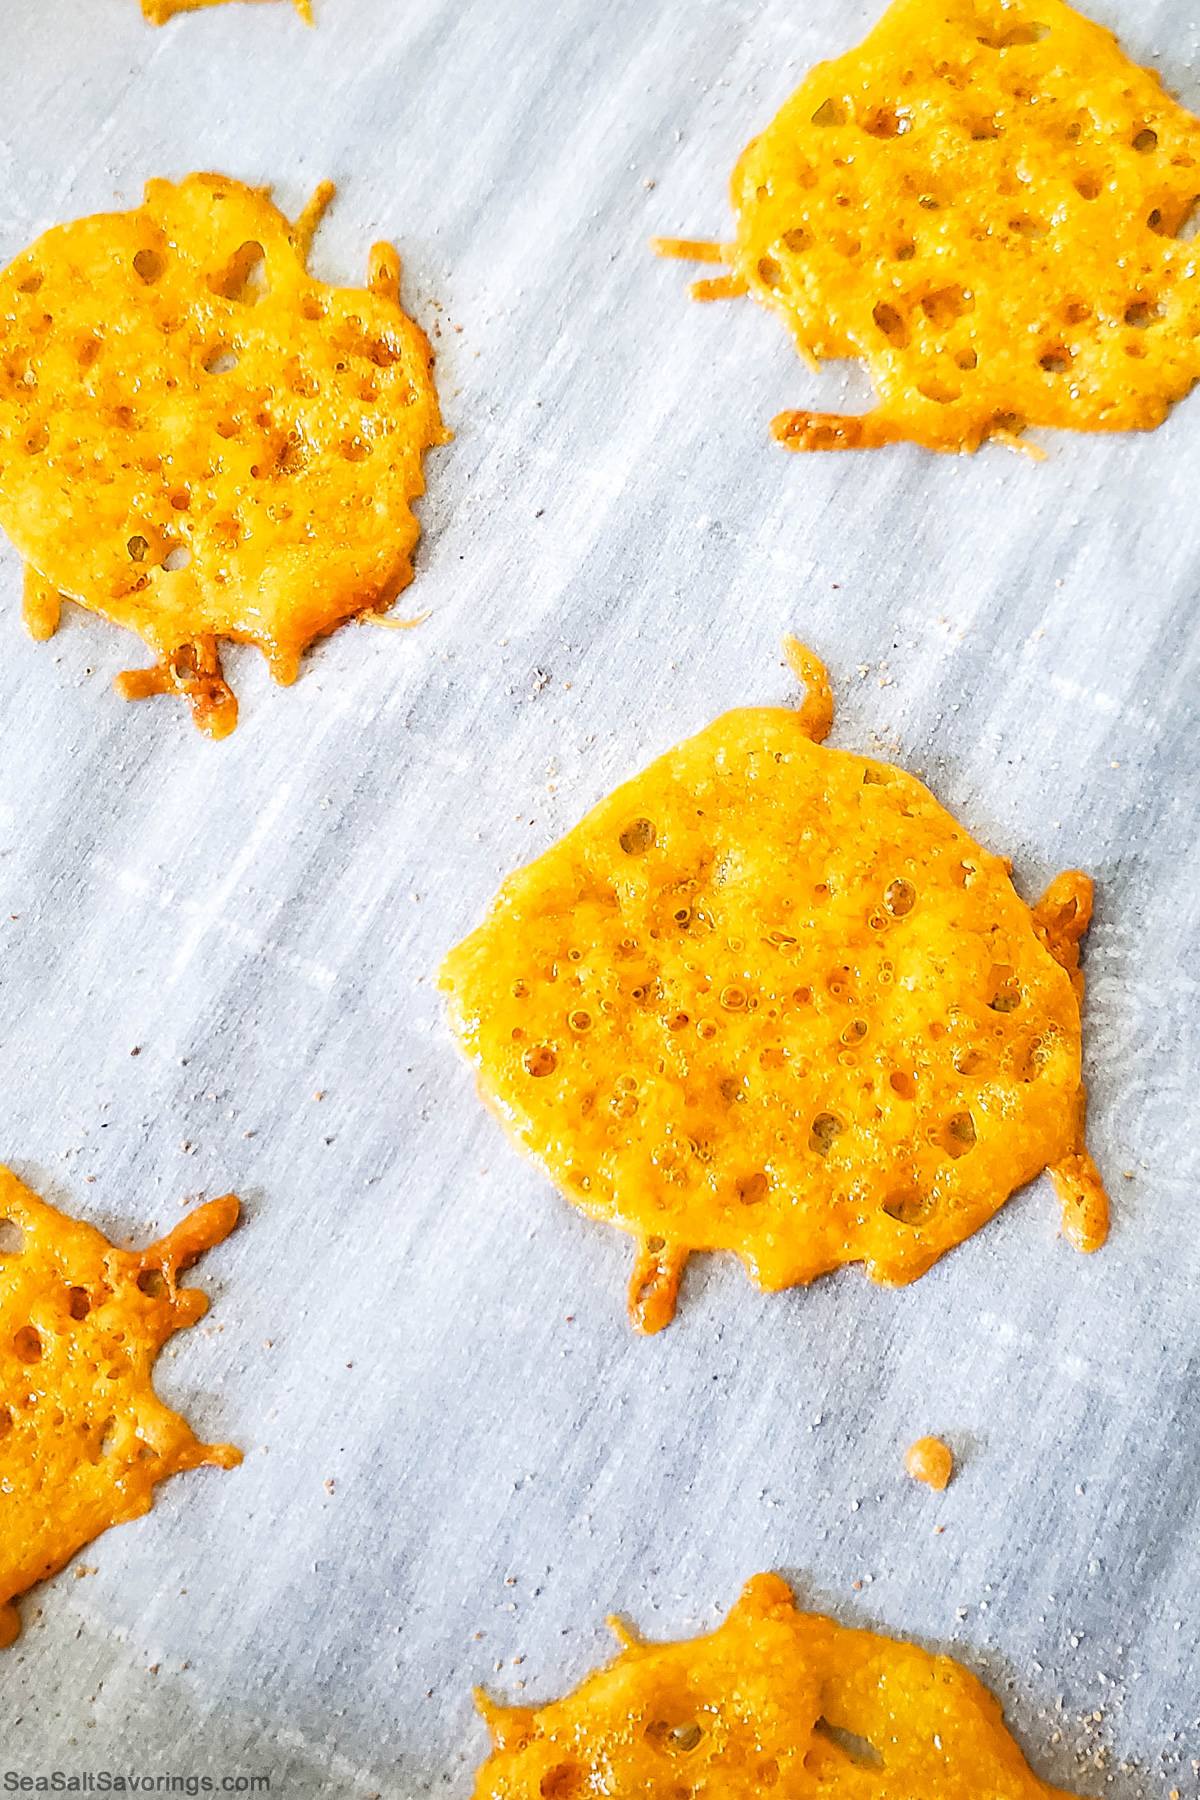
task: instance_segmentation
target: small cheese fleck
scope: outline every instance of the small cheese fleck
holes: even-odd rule
[[[948,1486],[954,1471],[954,1461],[952,1451],[943,1441],[935,1437],[923,1437],[912,1444],[906,1454],[905,1467],[908,1474],[915,1480],[925,1484],[938,1491],[942,1491]]]

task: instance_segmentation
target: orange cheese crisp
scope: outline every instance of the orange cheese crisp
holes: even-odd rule
[[[161,1242],[139,1253],[116,1249],[93,1227],[67,1217],[34,1195],[11,1172],[0,1168],[0,1490],[5,1528],[0,1535],[0,1645],[11,1643],[21,1627],[14,1598],[63,1567],[73,1554],[108,1527],[149,1511],[154,1484],[177,1472],[207,1463],[229,1469],[242,1459],[235,1447],[200,1444],[185,1421],[156,1398],[151,1383],[152,1362],[169,1335],[203,1317],[208,1301],[199,1290],[178,1288],[176,1279],[204,1250],[224,1240],[238,1220],[238,1201],[230,1195],[196,1209]]]
[[[868,366],[880,403],[864,417],[788,411],[774,421],[774,435],[791,449],[846,449],[909,440],[940,451],[975,450],[988,436],[1013,441],[1030,425],[1102,431],[1154,428],[1200,376],[1200,295],[1195,244],[1178,239],[1200,192],[1200,122],[1168,97],[1157,74],[1130,63],[1109,31],[1055,0],[896,0],[860,47],[815,69],[739,161],[731,183],[737,241],[721,246],[658,239],[660,253],[728,261],[731,273],[692,289],[701,299],[746,292],[781,315],[806,361],[858,357]]]
[[[727,1800],[758,1800],[768,1792],[808,1800],[1045,1800],[1062,1793],[1035,1777],[1004,1725],[1000,1704],[977,1679],[953,1659],[796,1609],[787,1583],[767,1573],[750,1580],[724,1625],[705,1638],[672,1644],[642,1643],[617,1620],[609,1620],[624,1646],[615,1661],[586,1678],[572,1695],[539,1708],[497,1706],[479,1691],[475,1699],[493,1737],[493,1751],[476,1774],[475,1800],[583,1800],[591,1794],[666,1800],[709,1794]]]
[[[944,1491],[949,1484],[954,1471],[953,1453],[943,1441],[935,1437],[923,1437],[911,1445],[905,1456],[905,1469],[912,1479],[928,1485],[936,1491]]]
[[[142,11],[148,22],[157,25],[163,24],[177,13],[197,10],[221,3],[225,0],[141,0]],[[296,9],[306,22],[312,23],[310,0],[293,0]]]
[[[559,843],[505,882],[486,921],[446,958],[441,974],[453,1028],[478,1072],[480,1088],[516,1140],[581,1207],[641,1241],[629,1305],[637,1328],[654,1332],[672,1317],[680,1274],[691,1249],[736,1251],[761,1289],[805,1283],[845,1262],[863,1261],[876,1282],[906,1284],[983,1224],[1015,1189],[1049,1166],[1060,1192],[1066,1232],[1079,1249],[1094,1250],[1107,1234],[1107,1200],[1084,1144],[1078,941],[1090,918],[1091,882],[1078,872],[1059,876],[1032,912],[1013,891],[1006,862],[982,849],[907,772],[819,744],[833,716],[824,669],[796,645],[791,651],[811,683],[803,709],[757,708],[730,712],[616,791]]]
[[[35,638],[52,635],[63,594],[144,637],[159,663],[119,678],[118,689],[129,699],[167,690],[187,696],[202,730],[221,738],[236,723],[237,703],[222,677],[217,646],[222,637],[258,644],[281,683],[294,681],[304,647],[349,617],[387,606],[410,579],[419,529],[410,505],[423,490],[422,453],[448,437],[441,427],[427,340],[399,306],[399,258],[386,243],[371,252],[369,291],[333,288],[310,277],[305,266],[310,239],[334,189],[325,183],[295,226],[269,201],[269,190],[202,173],[176,184],[152,179],[142,207],[49,230],[0,275],[0,520],[27,563],[26,620]]]

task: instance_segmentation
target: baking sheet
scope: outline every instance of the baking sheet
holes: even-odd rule
[[[485,1744],[470,1686],[525,1700],[557,1694],[608,1651],[607,1611],[660,1635],[698,1632],[724,1613],[751,1572],[781,1569],[809,1604],[953,1651],[994,1685],[1039,1773],[1091,1795],[1195,1794],[1200,1753],[1200,1455],[1196,1086],[1198,399],[1146,439],[1050,439],[1040,467],[992,446],[970,460],[900,448],[864,456],[788,458],[769,442],[767,420],[785,404],[866,402],[860,375],[802,369],[777,323],[750,304],[689,307],[683,270],[649,257],[651,232],[722,233],[732,161],[812,62],[857,40],[877,6],[849,0],[317,0],[313,33],[284,6],[227,6],[150,31],[131,0],[0,0],[0,259],[58,220],[136,200],[143,179],[207,166],[275,187],[291,211],[328,175],[340,193],[314,253],[322,277],[359,282],[375,236],[399,244],[407,304],[433,334],[452,445],[431,455],[413,609],[434,609],[415,633],[346,628],[313,653],[293,690],[274,690],[252,650],[228,656],[243,722],[223,746],[204,742],[175,703],[121,704],[110,683],[141,646],[76,609],[49,646],[21,634],[17,559],[0,550],[0,1032],[1,1156],[42,1193],[124,1239],[168,1229],[185,1197],[239,1191],[246,1223],[199,1268],[213,1312],[161,1360],[160,1388],[204,1433],[245,1447],[244,1467],[175,1479],[146,1519],[110,1533],[25,1604],[26,1634],[0,1661],[0,1770],[270,1777],[273,1794],[465,1796]],[[1090,1139],[1115,1201],[1112,1243],[1088,1261],[1064,1243],[1044,1178],[909,1291],[876,1290],[855,1270],[781,1297],[756,1294],[731,1258],[694,1259],[676,1325],[645,1341],[624,1323],[628,1241],[578,1216],[501,1140],[442,1024],[431,975],[510,868],[543,848],[617,780],[730,705],[792,697],[778,642],[789,628],[827,659],[839,702],[835,743],[893,754],[1014,866],[1026,898],[1063,866],[1093,871],[1099,900],[1087,951]],[[1200,105],[1197,14],[1181,0],[1089,2],[1190,104]],[[925,1430],[949,1439],[962,1473],[941,1499],[904,1480],[902,1450]]]

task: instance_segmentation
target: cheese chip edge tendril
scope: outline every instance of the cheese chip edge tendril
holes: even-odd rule
[[[64,1214],[32,1192],[12,1171],[0,1166],[0,1220],[16,1227],[22,1239],[20,1251],[0,1251],[0,1292],[34,1304],[29,1326],[18,1329],[13,1346],[31,1331],[38,1344],[31,1369],[42,1370],[49,1340],[52,1364],[58,1338],[66,1345],[57,1385],[60,1410],[71,1403],[72,1354],[80,1335],[110,1349],[116,1325],[123,1350],[116,1387],[104,1393],[91,1411],[113,1410],[106,1429],[116,1428],[114,1448],[100,1452],[98,1440],[88,1460],[110,1480],[111,1492],[81,1493],[66,1450],[71,1431],[55,1426],[39,1446],[37,1425],[22,1420],[35,1396],[21,1397],[14,1369],[30,1362],[30,1351],[19,1349],[15,1359],[6,1336],[0,1351],[0,1370],[5,1373],[6,1404],[0,1410],[0,1479],[16,1512],[22,1505],[21,1474],[52,1495],[50,1506],[38,1515],[34,1490],[23,1495],[36,1514],[24,1538],[20,1522],[0,1542],[0,1648],[14,1641],[20,1630],[19,1600],[37,1583],[56,1575],[78,1551],[112,1525],[138,1518],[150,1509],[154,1487],[169,1476],[205,1465],[233,1469],[243,1458],[233,1444],[200,1442],[185,1419],[159,1399],[152,1382],[153,1361],[169,1337],[205,1316],[209,1300],[200,1289],[178,1287],[178,1278],[207,1250],[224,1241],[239,1220],[240,1202],[230,1193],[193,1210],[163,1238],[141,1251],[120,1250],[92,1225]],[[95,1421],[68,1417],[67,1426],[96,1439]],[[70,1297],[70,1314],[64,1318],[59,1289]],[[76,1451],[75,1472],[82,1470],[81,1452]],[[36,1269],[24,1259],[38,1256]]]
[[[711,301],[747,293],[780,316],[804,361],[814,370],[828,358],[858,358],[870,371],[878,403],[863,415],[784,411],[771,424],[775,440],[793,451],[869,449],[907,440],[946,453],[973,452],[990,438],[1039,461],[1045,453],[1022,436],[1029,426],[1096,431],[1154,429],[1200,377],[1200,294],[1192,243],[1175,240],[1197,203],[1200,121],[1168,95],[1157,71],[1132,62],[1112,32],[1060,0],[1001,6],[994,0],[894,0],[859,45],[815,66],[739,159],[730,184],[738,235],[729,245],[674,237],[650,240],[656,255],[729,264],[729,274],[691,284],[692,298]]]
[[[226,0],[140,0],[145,20],[154,25],[162,25],[178,14],[204,9],[211,6],[226,3]],[[305,23],[312,25],[311,0],[292,0],[296,10]]]
[[[754,1800],[773,1788],[797,1796],[868,1796],[885,1790],[967,1800],[985,1790],[1012,1800],[1064,1800],[1065,1792],[1040,1780],[1006,1727],[998,1698],[958,1661],[874,1631],[843,1627],[830,1617],[799,1611],[788,1583],[770,1573],[752,1577],[720,1627],[696,1639],[646,1643],[617,1619],[609,1618],[622,1649],[558,1701],[507,1706],[477,1687],[473,1698],[491,1739],[491,1751],[476,1771],[474,1800],[576,1800],[603,1779],[605,1791],[637,1793],[647,1800],[676,1800],[681,1776],[706,1792],[715,1775],[728,1800]]]
[[[660,793],[657,803],[648,797],[649,790],[661,785],[660,774],[676,760],[694,758],[702,743],[727,744],[746,720],[752,733],[774,731],[776,737],[762,737],[764,766],[770,767],[770,742],[781,743],[782,721],[789,721],[788,729],[814,740],[823,737],[831,724],[832,706],[827,674],[819,661],[790,637],[784,644],[788,662],[806,684],[807,696],[799,714],[777,711],[730,713],[693,739],[689,739],[601,801],[577,827],[530,864],[507,878],[485,919],[443,962],[438,982],[446,996],[450,1025],[476,1069],[479,1094],[521,1151],[532,1156],[570,1200],[599,1219],[624,1229],[639,1241],[630,1287],[629,1310],[635,1329],[650,1334],[662,1328],[673,1315],[682,1272],[691,1250],[736,1249],[757,1285],[769,1289],[806,1282],[847,1260],[866,1261],[869,1276],[890,1286],[917,1278],[931,1263],[986,1222],[1015,1189],[1049,1166],[1062,1204],[1064,1232],[1078,1250],[1093,1251],[1103,1243],[1107,1230],[1107,1204],[1101,1180],[1083,1145],[1084,1092],[1079,1080],[1081,975],[1078,966],[1078,942],[1091,914],[1091,882],[1079,872],[1068,872],[1054,880],[1037,908],[1031,912],[1013,891],[1006,862],[979,848],[914,777],[839,751],[816,753],[862,769],[862,781],[891,783],[914,799],[896,803],[924,809],[934,828],[958,846],[966,866],[977,867],[986,878],[987,905],[1002,907],[999,916],[1008,920],[1003,930],[1021,934],[1022,950],[1009,946],[1019,972],[994,969],[996,980],[1034,984],[1021,1021],[1023,1032],[1046,1030],[1061,1040],[1065,1058],[1039,1113],[1029,1116],[1030,1147],[1021,1148],[1021,1113],[1017,1110],[1009,1137],[989,1139],[990,1175],[981,1171],[982,1188],[951,1196],[952,1211],[923,1251],[922,1226],[912,1235],[893,1226],[908,1246],[904,1261],[878,1263],[879,1246],[872,1250],[859,1238],[847,1238],[845,1246],[807,1266],[793,1254],[789,1263],[758,1266],[753,1237],[693,1236],[685,1221],[674,1226],[666,1219],[661,1228],[635,1223],[635,1210],[620,1200],[621,1189],[611,1198],[596,1197],[568,1177],[570,1158],[566,1147],[544,1148],[540,1136],[552,1126],[531,1124],[509,1080],[489,1063],[488,1011],[493,1001],[500,1007],[501,986],[519,969],[499,948],[539,929],[541,919],[571,918],[570,885],[582,879],[585,866],[594,872],[586,879],[603,885],[606,879],[602,848],[593,855],[589,846],[603,845],[624,820],[658,806],[665,811],[668,838],[673,830],[671,808]],[[553,954],[561,964],[566,941],[588,943],[588,925],[580,923],[555,954],[553,930],[540,952],[532,938],[524,960]],[[907,1100],[913,1083],[896,1071],[890,1084]],[[1008,1016],[1021,999],[1005,999],[998,989],[996,1011]],[[573,1089],[568,1079],[560,1105],[573,1120]],[[906,912],[913,904],[913,889],[903,882],[899,903]],[[637,917],[620,912],[626,931],[640,931]],[[986,1011],[981,1018],[995,1022],[988,1029],[1001,1032],[1001,1019]],[[492,1035],[503,1038],[503,1013],[497,1018]],[[588,1170],[587,1152],[575,1151],[581,1170]],[[963,1144],[950,1144],[952,1159],[962,1155]],[[873,1153],[877,1160],[886,1154],[886,1138]],[[528,1057],[541,1055],[536,1046],[526,1055],[525,1070],[532,1069]],[[891,1215],[908,1221],[903,1197],[901,1209]],[[528,992],[526,981],[518,980],[513,992]],[[975,1127],[966,1113],[971,1133],[968,1146],[975,1142]],[[553,1128],[561,1136],[569,1129],[566,1121]],[[578,1028],[586,1031],[591,1021],[583,1014]],[[545,1021],[539,1013],[535,1036]],[[932,1029],[944,1037],[946,1032],[935,1023]],[[548,1066],[552,1071],[556,1056],[549,1055]]]

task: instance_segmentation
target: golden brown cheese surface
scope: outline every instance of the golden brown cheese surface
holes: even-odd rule
[[[162,24],[178,13],[199,10],[211,6],[225,3],[225,0],[140,0],[145,19],[156,25]],[[305,21],[311,23],[311,13],[310,0],[293,0],[296,9]]]
[[[156,1398],[151,1381],[153,1360],[169,1335],[203,1317],[208,1302],[200,1290],[177,1287],[177,1276],[207,1248],[221,1241],[236,1224],[239,1203],[230,1195],[195,1210],[162,1241],[136,1254],[115,1248],[93,1227],[63,1215],[35,1195],[7,1170],[0,1168],[0,1513],[0,1646],[16,1638],[20,1623],[14,1599],[64,1566],[72,1555],[110,1526],[138,1517],[150,1508],[154,1484],[175,1473],[207,1463],[228,1469],[242,1460],[231,1445],[202,1445],[185,1421]]]
[[[399,260],[387,244],[372,250],[369,291],[332,288],[306,273],[308,242],[333,189],[326,183],[295,226],[259,191],[217,175],[194,175],[177,184],[151,180],[142,207],[49,230],[0,275],[0,521],[27,563],[26,618],[36,637],[51,635],[63,594],[142,636],[159,660],[158,668],[133,672],[118,684],[128,698],[167,689],[187,695],[204,730],[223,737],[236,721],[236,703],[221,676],[217,642],[226,637],[258,644],[278,681],[294,680],[303,647],[347,618],[388,604],[409,580],[418,530],[411,503],[423,491],[422,454],[443,440],[427,340],[399,307]]]
[[[477,1070],[480,1089],[518,1142],[579,1206],[641,1240],[630,1305],[637,1325],[652,1331],[670,1319],[679,1275],[689,1250],[735,1250],[761,1288],[780,1289],[856,1260],[879,1282],[907,1283],[986,1221],[1013,1191],[1048,1166],[1057,1174],[1067,1230],[1080,1248],[1095,1249],[1107,1230],[1103,1190],[1083,1147],[1078,939],[1090,915],[1090,882],[1079,874],[1061,876],[1034,913],[1014,893],[1006,864],[980,847],[910,774],[812,741],[832,716],[823,670],[809,657],[810,697],[801,711],[754,708],[727,714],[616,791],[562,840],[505,882],[485,922],[446,958],[441,975],[453,1028]]]
[[[637,1796],[657,1800],[706,1795],[753,1800],[770,1793],[818,1800],[1046,1800],[1060,1792],[1037,1779],[1006,1729],[997,1700],[958,1662],[868,1631],[844,1629],[825,1617],[798,1612],[787,1584],[774,1575],[753,1578],[721,1628],[705,1638],[681,1643],[643,1644],[612,1620],[625,1647],[615,1661],[588,1677],[572,1695],[539,1708],[504,1708],[476,1694],[495,1747],[476,1775],[475,1800],[584,1800],[588,1796]]]
[[[795,450],[866,447],[906,438],[938,450],[972,450],[989,435],[1012,439],[1029,425],[1107,431],[1154,428],[1200,375],[1197,246],[1176,238],[1200,192],[1200,122],[1169,98],[1156,74],[1133,65],[1108,31],[1057,0],[895,0],[870,36],[849,54],[817,66],[741,158],[732,180],[737,243],[723,247],[733,275],[700,286],[700,296],[746,291],[780,314],[805,359],[860,358],[870,371],[880,404],[863,418],[793,411],[775,420],[776,436]],[[706,248],[666,241],[665,253],[694,254]]]

